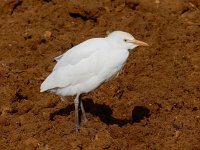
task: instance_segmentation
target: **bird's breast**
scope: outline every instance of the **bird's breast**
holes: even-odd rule
[[[100,68],[101,68],[99,72],[100,76],[106,81],[110,79],[120,71],[126,62],[129,54],[130,53],[126,50],[119,50],[117,51],[113,51],[109,52],[106,56],[106,58],[104,54],[104,58],[100,61],[98,62],[102,62],[101,67],[97,67]]]

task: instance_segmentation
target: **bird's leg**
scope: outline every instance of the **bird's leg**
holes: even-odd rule
[[[83,117],[85,123],[86,121],[87,123],[87,118],[85,112],[85,111],[83,104],[82,99],[80,97],[80,104]]]
[[[76,127],[76,131],[77,133],[80,127],[79,120],[79,114],[77,113],[79,113],[78,109],[79,105],[79,94],[77,94],[75,100],[74,99],[75,111],[75,121]]]

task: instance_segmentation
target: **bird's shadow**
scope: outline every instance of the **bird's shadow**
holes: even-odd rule
[[[149,118],[150,116],[150,111],[147,107],[143,106],[135,106],[132,111],[132,115],[131,119],[119,119],[112,117],[112,111],[110,107],[104,104],[98,104],[94,103],[92,99],[85,99],[84,98],[83,103],[86,113],[89,113],[93,115],[94,116],[98,116],[102,122],[103,122],[108,125],[111,125],[116,124],[121,127],[129,123],[129,124],[133,124],[134,123],[139,122],[145,118]],[[56,111],[50,114],[50,120],[52,120],[53,121],[57,115],[68,116],[72,110],[73,112],[74,110],[74,104],[71,104],[66,107]]]

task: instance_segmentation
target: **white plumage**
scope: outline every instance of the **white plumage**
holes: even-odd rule
[[[79,126],[78,117],[78,113],[79,95],[83,93],[87,93],[95,89],[99,86],[104,82],[107,81],[117,74],[122,68],[126,62],[129,55],[129,49],[133,49],[139,45],[146,46],[149,45],[141,41],[135,40],[131,34],[125,32],[119,31],[115,31],[110,34],[104,38],[95,38],[87,40],[72,48],[62,55],[55,58],[57,62],[52,72],[41,85],[41,92],[50,91],[54,92],[58,95],[63,96],[68,96],[77,95],[75,101],[76,126],[78,131]],[[84,108],[80,99],[81,108],[83,112],[84,117],[86,120]]]

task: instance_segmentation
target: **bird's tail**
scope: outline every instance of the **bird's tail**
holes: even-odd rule
[[[40,88],[40,92],[45,92],[43,91],[51,90],[56,88],[60,88],[68,86],[70,83],[70,78],[67,77],[69,77],[68,74],[68,69],[58,69],[54,71],[44,80],[45,81],[41,84]]]
[[[40,88],[40,92],[44,92],[48,90],[48,89],[45,83],[46,79],[41,85]]]
[[[54,76],[54,73],[51,73],[43,82],[40,87],[40,92],[44,92],[49,90],[55,87],[53,85],[54,83],[54,78],[53,80]]]

